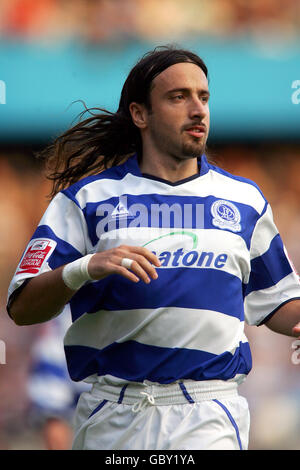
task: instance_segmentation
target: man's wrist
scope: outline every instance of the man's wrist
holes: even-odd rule
[[[95,254],[89,254],[85,256],[65,265],[62,271],[62,278],[66,286],[75,291],[81,288],[87,281],[92,279],[88,271],[88,264],[91,258]]]

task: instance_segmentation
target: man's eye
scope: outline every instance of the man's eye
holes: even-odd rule
[[[185,97],[182,95],[176,95],[172,98],[174,99],[177,100],[181,100]]]

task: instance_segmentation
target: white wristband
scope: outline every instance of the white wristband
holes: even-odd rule
[[[63,269],[62,274],[62,278],[66,286],[73,290],[77,290],[82,287],[85,282],[92,279],[88,271],[88,264],[91,258],[95,254],[89,254],[72,262],[67,264]]]

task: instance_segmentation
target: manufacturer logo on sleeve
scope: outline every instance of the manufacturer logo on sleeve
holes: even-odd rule
[[[241,227],[240,223],[241,217],[240,213],[237,207],[232,203],[228,201],[224,200],[217,200],[212,204],[211,209],[211,213],[213,217],[212,224],[217,227],[221,229],[228,229],[234,232],[238,232],[241,231]]]

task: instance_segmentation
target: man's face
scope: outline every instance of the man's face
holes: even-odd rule
[[[209,130],[209,108],[208,103],[209,95],[207,78],[199,66],[192,63],[178,63],[166,69],[153,80],[153,87],[150,95],[151,111],[148,115],[146,132],[148,140],[150,139],[152,146],[162,154],[167,154],[173,158],[183,160],[200,156],[204,152]]]

